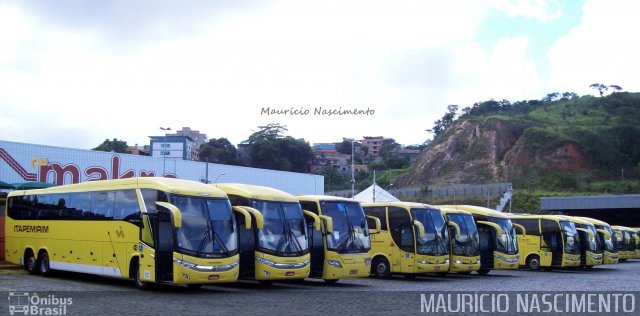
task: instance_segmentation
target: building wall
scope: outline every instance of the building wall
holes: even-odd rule
[[[230,182],[269,186],[293,194],[324,194],[324,180],[322,176],[315,175],[209,163],[200,162],[184,160],[181,158],[158,158],[126,154],[67,148],[11,142],[0,140],[0,180],[9,183],[36,181],[63,184],[83,182],[92,180],[125,178],[143,176],[163,176],[205,182]]]

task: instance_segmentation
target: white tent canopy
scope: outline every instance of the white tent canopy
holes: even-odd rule
[[[395,197],[391,194],[374,183],[374,184],[356,195],[352,198],[361,202],[396,202],[401,201]]]

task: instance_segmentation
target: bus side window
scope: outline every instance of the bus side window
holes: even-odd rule
[[[158,192],[157,190],[147,189],[141,189],[141,194],[142,194],[146,210],[146,212],[151,213],[155,213],[157,212],[155,202],[158,201]]]
[[[104,216],[105,219],[113,219],[113,212],[115,199],[115,195],[114,191],[100,191],[96,192],[92,192],[91,195],[92,210],[95,214],[99,214],[100,216]]]
[[[114,219],[119,220],[126,220],[133,219],[139,217],[140,211],[136,193],[135,190],[122,190],[116,191],[115,198]]]
[[[386,212],[385,207],[375,206],[369,206],[367,207],[363,207],[365,214],[371,216],[376,217],[380,220],[381,226],[381,230],[387,230]],[[367,217],[367,221],[368,227],[372,227],[375,228],[376,226],[374,221],[368,218]]]

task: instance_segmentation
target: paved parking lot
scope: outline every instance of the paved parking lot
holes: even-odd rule
[[[20,270],[0,270],[0,315],[9,314],[9,306],[26,293],[32,296],[36,294],[39,300],[48,303],[59,303],[71,299],[72,304],[44,305],[48,308],[59,308],[58,312],[68,315],[120,315],[124,314],[147,315],[203,315],[207,314],[226,315],[237,313],[241,315],[265,315],[271,313],[298,315],[332,314],[337,313],[353,315],[406,314],[420,314],[424,298],[437,293],[489,293],[494,295],[511,292],[526,293],[610,293],[631,294],[635,296],[633,314],[640,314],[640,261],[631,260],[617,265],[604,266],[587,269],[544,272],[534,272],[525,270],[509,271],[492,271],[488,276],[468,275],[428,276],[412,278],[396,276],[389,280],[367,279],[342,280],[332,285],[313,279],[299,282],[279,283],[266,287],[252,281],[242,281],[229,285],[206,286],[199,290],[171,287],[161,287],[152,291],[141,291],[136,289],[131,281],[119,280],[69,273],[58,273],[52,277],[31,276]],[[489,314],[501,312],[489,309]],[[511,301],[511,309],[517,303]]]

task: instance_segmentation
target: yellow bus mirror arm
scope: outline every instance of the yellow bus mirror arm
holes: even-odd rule
[[[377,231],[380,231],[381,229],[381,222],[379,218],[373,216],[367,215],[366,214],[366,218],[373,220],[375,224],[375,228],[373,228]]]
[[[237,206],[234,206],[232,207],[233,211],[234,211],[243,215],[244,215],[245,221],[245,228],[247,229],[251,229],[251,215],[248,211],[241,208]]]
[[[333,222],[331,217],[324,215],[318,215],[320,216],[318,217],[324,221],[325,228],[325,232],[328,233],[333,233]]]
[[[241,206],[241,208],[249,212],[254,215],[256,223],[256,228],[259,229],[263,229],[264,225],[264,220],[261,212],[254,208],[246,206]]]
[[[498,237],[501,237],[503,234],[503,232],[500,226],[494,223],[486,221],[477,221],[478,224],[482,224],[487,225],[493,227],[496,231]]]
[[[305,210],[303,210],[303,213],[308,216],[312,218],[313,218],[314,222],[315,229],[316,231],[320,231],[321,230],[320,223],[320,218],[315,214],[309,211]]]
[[[156,205],[166,209],[172,214],[174,228],[179,229],[177,228],[181,228],[182,224],[182,220],[181,211],[175,206],[174,205],[167,202],[155,202]]]
[[[513,226],[521,230],[522,231],[522,235],[527,235],[526,232],[526,230],[524,226],[520,224],[514,223],[512,223]]]
[[[414,225],[418,228],[418,232],[419,238],[424,238],[425,236],[425,229],[422,223],[417,220],[413,220],[413,225]]]
[[[459,225],[457,223],[449,221],[448,224],[449,225],[455,228],[456,238],[460,238],[461,234],[461,231]]]
[[[607,231],[603,229],[597,229],[597,233],[598,232],[603,234],[605,239],[611,239],[611,234]]]
[[[591,231],[584,228],[576,228],[576,230],[581,231],[588,234],[589,238],[593,238],[594,236],[592,232]]]

